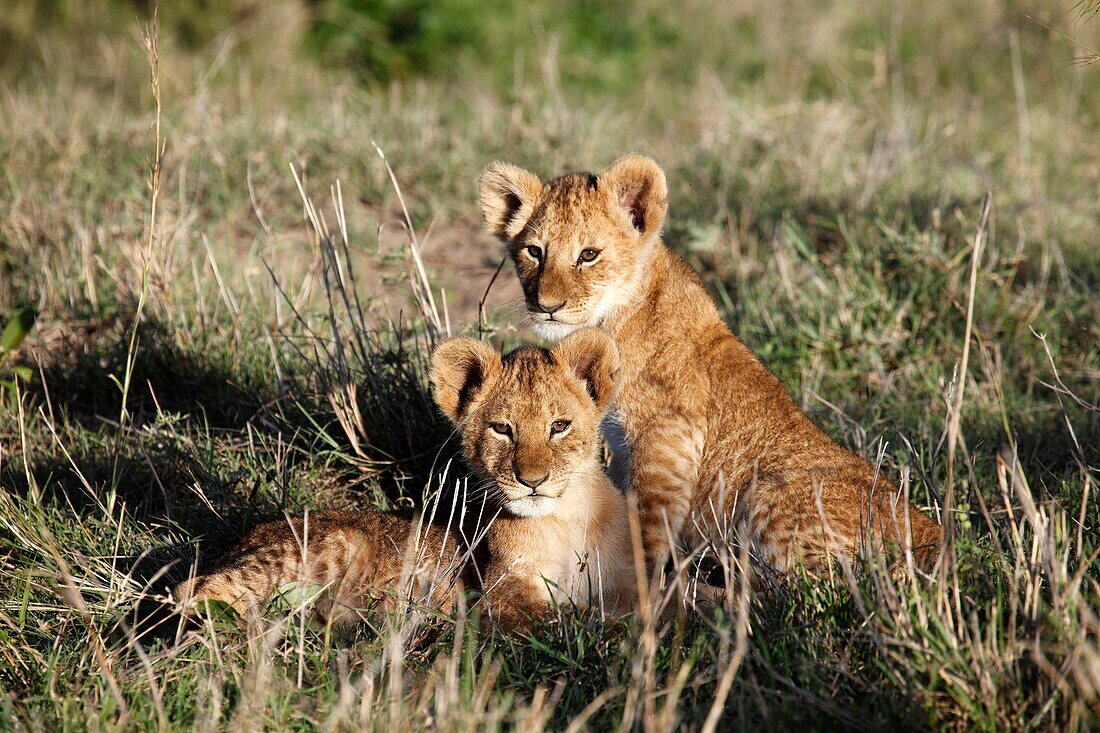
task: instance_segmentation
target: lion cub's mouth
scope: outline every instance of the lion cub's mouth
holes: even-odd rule
[[[577,323],[550,316],[544,313],[529,310],[528,314],[534,330],[542,337],[554,341],[559,340],[579,329],[588,325],[583,322]]]
[[[561,323],[567,325],[575,325],[570,321],[565,319],[562,314],[558,314],[548,313],[534,306],[528,305],[527,310],[528,316],[533,320],[539,322],[548,322]]]
[[[557,497],[552,497],[536,494],[531,494],[515,499],[511,499],[505,502],[504,507],[512,514],[518,517],[538,517],[545,516],[551,513],[557,504]]]

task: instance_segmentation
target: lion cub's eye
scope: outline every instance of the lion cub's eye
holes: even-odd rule
[[[577,264],[594,262],[600,256],[600,251],[592,248],[585,248],[580,253]]]
[[[506,423],[493,422],[488,424],[492,431],[497,434],[512,439],[512,427]]]
[[[542,257],[542,250],[540,247],[531,245],[525,248],[526,253],[533,259],[536,261],[541,261]]]
[[[562,419],[551,422],[551,437],[563,434],[568,431],[571,426],[571,421]]]

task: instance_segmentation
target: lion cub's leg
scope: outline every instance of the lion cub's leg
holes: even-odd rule
[[[259,527],[219,561],[215,569],[210,572],[200,574],[177,585],[171,595],[188,609],[199,606],[203,601],[218,601],[226,603],[243,616],[259,615],[267,601],[278,588],[290,579],[311,580],[314,574],[303,567],[302,558],[304,550],[291,525],[284,523],[269,523]],[[317,542],[311,542],[309,550],[318,551]]]
[[[190,609],[204,600],[224,601],[244,616],[258,615],[274,593],[289,584],[317,595],[315,609],[320,617],[334,620],[372,600],[407,594],[411,600],[427,602],[446,610],[450,608],[452,591],[461,588],[460,548],[445,530],[427,525],[421,528],[405,519],[369,512],[364,513],[320,512],[305,524],[302,518],[260,525],[223,558],[213,571],[182,582],[173,592],[173,597]]]
[[[630,500],[637,502],[647,565],[652,568],[655,564],[663,563],[669,551],[669,537],[676,538],[680,535],[698,479],[702,452],[702,435],[692,422],[679,416],[666,419],[647,421],[639,430],[632,430],[631,455]]]
[[[486,594],[486,598],[490,617],[495,625],[507,631],[524,631],[535,621],[546,616],[552,609],[552,599],[545,580],[533,574],[526,568],[518,566],[509,570],[491,569],[486,581],[492,579]]]

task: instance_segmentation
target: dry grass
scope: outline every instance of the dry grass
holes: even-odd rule
[[[361,87],[358,75],[317,65],[298,46],[308,16],[297,2],[263,3],[196,47],[173,31],[142,38],[131,12],[111,3],[58,3],[69,22],[44,23],[20,1],[0,24],[19,54],[0,54],[0,316],[33,305],[39,322],[16,358],[35,373],[0,410],[0,719],[14,729],[724,729],[728,727],[1082,729],[1096,727],[1100,703],[1096,485],[1100,456],[1099,148],[1100,74],[1073,63],[1078,43],[1100,48],[1089,4],[899,3],[875,10],[847,4],[690,3],[678,9],[643,1],[624,21],[634,38],[596,58],[544,3],[502,31],[531,39],[513,59],[488,65],[474,48],[455,54],[456,75]],[[899,475],[915,503],[943,513],[954,538],[936,574],[889,573],[871,556],[825,580],[777,579],[752,594],[734,581],[747,558],[709,553],[730,590],[721,613],[659,614],[685,588],[646,586],[653,607],[624,624],[565,609],[528,640],[481,633],[465,611],[445,620],[414,606],[339,634],[305,625],[302,608],[254,629],[215,617],[183,639],[140,637],[139,610],[196,559],[216,554],[258,521],[309,508],[410,507],[461,479],[448,427],[433,412],[423,378],[423,356],[438,334],[484,331],[506,346],[524,337],[507,267],[482,321],[478,307],[500,256],[474,220],[474,180],[485,160],[508,158],[545,174],[603,164],[626,149],[646,150],[665,164],[673,191],[668,240],[702,275],[734,327],[833,436]],[[615,70],[601,83],[585,70]]]

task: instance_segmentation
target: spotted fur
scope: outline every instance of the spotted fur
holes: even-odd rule
[[[258,526],[208,571],[177,586],[173,596],[190,607],[208,599],[226,602],[244,617],[258,614],[277,591],[293,588],[306,592],[295,597],[318,595],[314,608],[318,617],[338,622],[353,616],[354,611],[379,604],[391,606],[402,600],[449,611],[456,591],[463,589],[462,569],[465,553],[458,536],[440,527],[377,512],[326,511]]]

